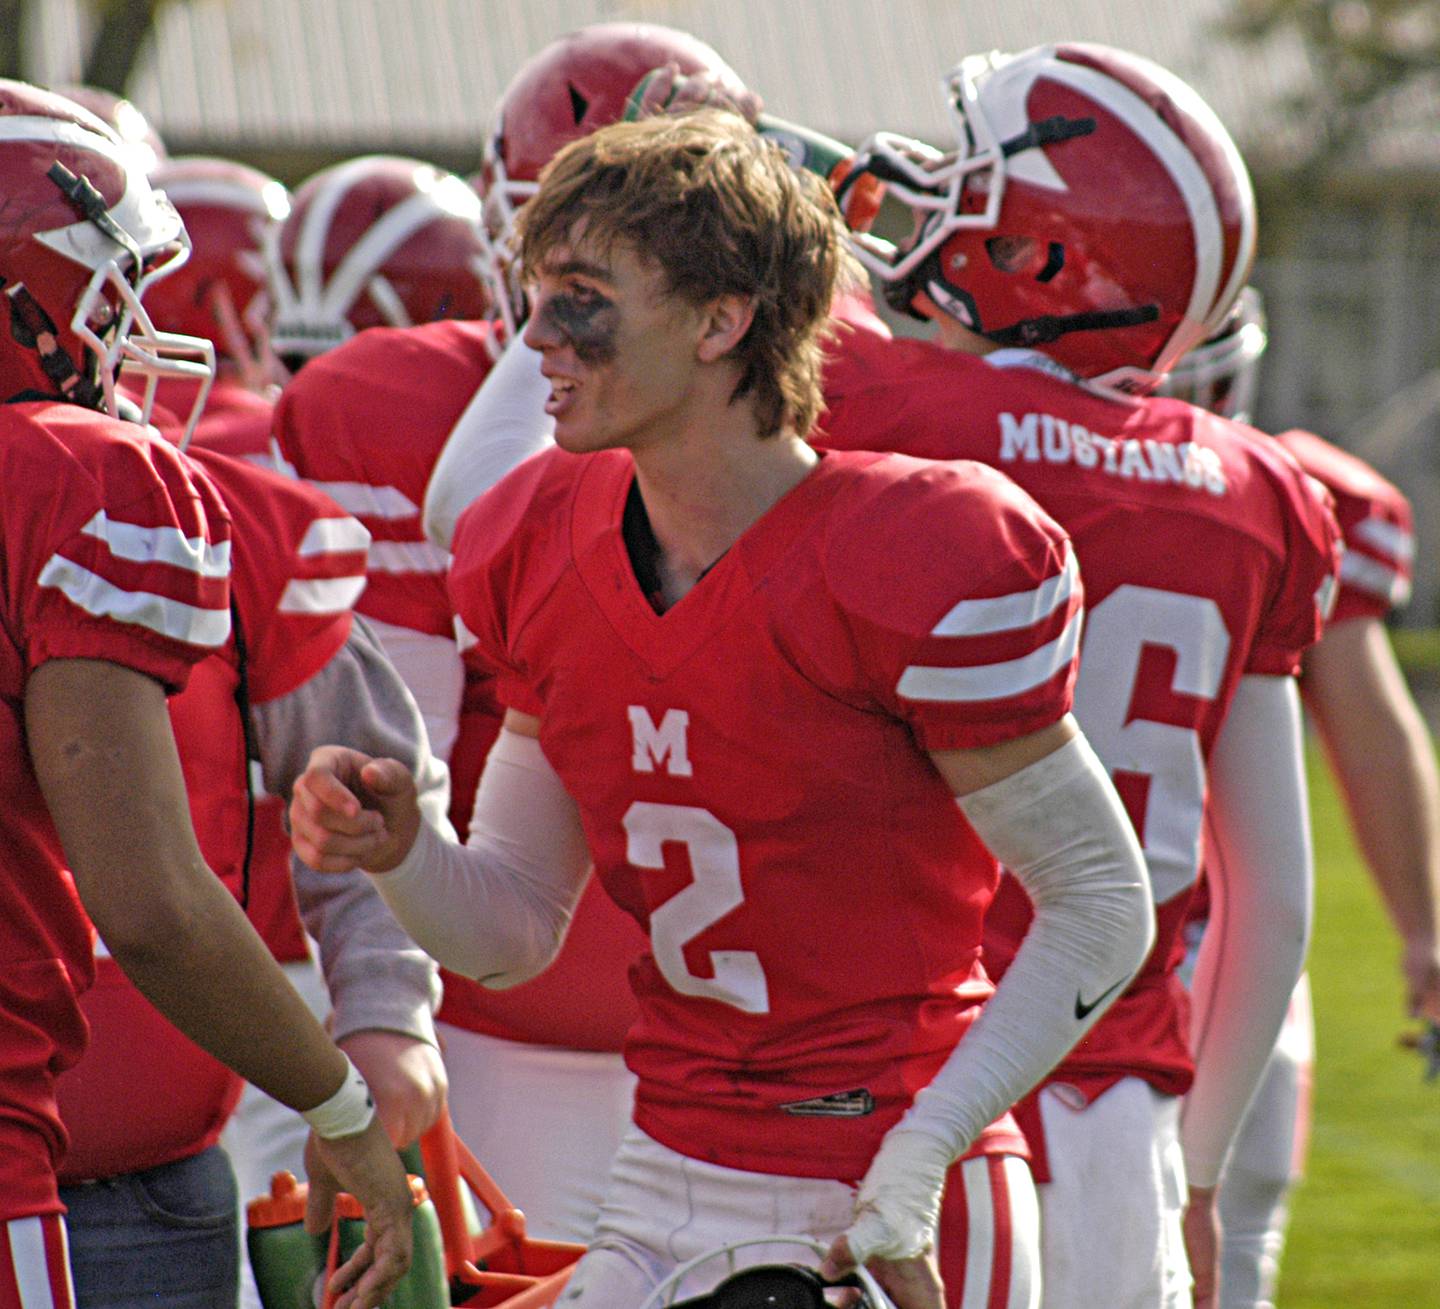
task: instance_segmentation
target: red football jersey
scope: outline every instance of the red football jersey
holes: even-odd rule
[[[309,949],[289,874],[290,840],[284,824],[285,804],[282,798],[256,792],[252,867],[276,870],[251,879],[247,916],[279,962],[298,962],[309,958]],[[192,450],[205,449],[253,463],[273,471],[276,466],[270,435],[273,400],[264,398],[222,375],[213,384],[189,445]],[[161,380],[157,389],[157,424],[177,437],[184,424],[174,416],[190,412],[199,383],[178,379]]]
[[[1403,493],[1363,461],[1311,433],[1293,429],[1275,437],[1307,473],[1324,485],[1333,497],[1345,547],[1339,574],[1340,588],[1330,624],[1357,617],[1382,618],[1409,601],[1412,583],[1414,542],[1411,506]]]
[[[1184,953],[1180,932],[1200,868],[1206,761],[1241,675],[1297,673],[1301,651],[1318,638],[1337,566],[1337,527],[1320,494],[1290,459],[1272,447],[1258,448],[1253,433],[1179,401],[1116,399],[1080,385],[1040,355],[1006,351],[1003,366],[921,341],[892,341],[882,370],[873,339],[854,357],[843,343],[827,374],[822,442],[845,448],[880,446],[922,456],[978,458],[1012,476],[1070,533],[1085,581],[1087,613],[1074,713],[1116,784],[1143,844],[1159,916],[1156,945],[1134,983],[1051,1076],[1094,1096],[1125,1076],[1140,1075],[1165,1093],[1182,1094],[1194,1075],[1187,1037],[1189,998],[1173,971]],[[1006,877],[985,927],[986,966],[1003,973],[1030,921],[1030,904],[1018,884]]]
[[[1069,709],[1081,590],[1063,532],[1010,481],[979,465],[835,452],[748,530],[675,607],[658,616],[641,591],[621,531],[634,469],[625,451],[574,457],[556,449],[530,459],[461,516],[451,585],[461,617],[499,673],[501,699],[542,719],[541,745],[578,805],[597,871],[611,897],[649,931],[649,949],[631,969],[641,1014],[626,1043],[626,1061],[639,1078],[635,1122],[653,1137],[690,1156],[760,1172],[852,1179],[862,1175],[879,1141],[967,1030],[992,988],[979,961],[981,922],[999,873],[925,752],[990,745],[1050,726]]]
[[[351,606],[365,584],[366,533],[363,527],[313,488],[236,459],[193,447],[189,456],[219,489],[234,519],[232,590],[238,635],[244,641],[246,686],[250,703],[259,704],[287,695],[319,672],[343,646],[351,626]],[[84,1005],[98,1036],[87,1055],[60,1082],[60,1107],[72,1140],[62,1177],[74,1179],[114,1175],[184,1158],[213,1143],[233,1107],[240,1080],[170,1027],[116,970]],[[240,657],[234,636],[221,653],[197,666],[186,690],[169,703],[197,837],[208,864],[237,897],[244,881],[248,761],[237,695]],[[292,903],[288,848],[275,848],[272,831],[258,828],[249,868],[250,888],[267,903]],[[117,1109],[115,1087],[135,1087],[135,1050],[147,1049],[145,1065],[164,1069],[164,1095],[136,1091]]]
[[[191,445],[274,468],[269,436],[274,402],[224,376],[216,376],[192,436]],[[157,384],[156,403],[182,422],[191,411],[199,383],[182,379],[165,379]]]
[[[54,1097],[55,1077],[79,1056],[87,1036],[77,997],[93,977],[92,932],[79,904],[27,754],[22,713],[28,674],[51,658],[101,659],[139,670],[175,690],[185,684],[192,666],[225,644],[229,634],[230,521],[219,495],[175,450],[134,426],[67,403],[34,402],[0,407],[0,539],[4,562],[0,577],[0,747],[5,841],[0,842],[0,1133],[0,1220],[60,1210],[53,1173],[66,1144]]]
[[[316,484],[368,528],[372,537],[368,586],[357,611],[400,627],[453,639],[456,635],[445,582],[450,556],[425,538],[421,520],[426,485],[451,429],[489,370],[491,323],[447,320],[404,329],[372,328],[307,363],[283,390],[275,410],[272,430],[282,455],[299,476]]]

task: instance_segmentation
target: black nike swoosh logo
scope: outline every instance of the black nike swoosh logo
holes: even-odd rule
[[[1099,1005],[1109,996],[1128,982],[1129,978],[1122,978],[1104,991],[1092,1001],[1087,1003],[1083,1000],[1079,991],[1077,989],[1074,1011],[1076,1020],[1084,1020]]]

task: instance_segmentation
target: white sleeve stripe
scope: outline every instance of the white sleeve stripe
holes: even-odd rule
[[[1077,613],[1056,640],[1017,659],[989,664],[958,667],[912,666],[905,669],[896,689],[902,698],[917,701],[937,701],[963,703],[994,700],[1022,694],[1048,681],[1071,661],[1078,646],[1082,624],[1081,614]]]
[[[988,1309],[992,1299],[992,1275],[994,1270],[995,1232],[994,1198],[991,1190],[987,1158],[983,1156],[978,1159],[966,1160],[961,1167],[961,1178],[965,1194],[966,1238],[965,1286],[961,1309]]]
[[[1372,517],[1359,522],[1352,532],[1356,540],[1394,559],[1400,564],[1408,564],[1413,560],[1415,551],[1414,535],[1399,526],[1386,520]]]
[[[1342,558],[1339,573],[1341,584],[1378,596],[1396,605],[1402,604],[1409,599],[1411,588],[1410,580],[1395,569],[1381,562],[1353,551],[1346,551]]]
[[[344,481],[323,481],[308,479],[311,484],[334,500],[349,513],[387,520],[396,520],[419,515],[419,508],[397,488],[386,486],[374,486],[365,483]]]
[[[394,574],[411,573],[433,573],[444,574],[449,568],[452,556],[429,542],[399,542],[383,541],[373,543],[370,550],[368,567],[371,572]]]
[[[298,554],[303,557],[335,553],[352,553],[364,551],[368,548],[371,538],[369,531],[353,517],[340,517],[318,518],[311,522],[298,548]]]
[[[458,651],[463,653],[477,644],[477,638],[467,627],[460,616],[457,614],[452,616]]]
[[[11,1219],[2,1225],[6,1233],[15,1285],[22,1309],[58,1309],[51,1285],[45,1248],[42,1219],[36,1216]]]
[[[341,613],[351,609],[366,585],[365,577],[347,576],[337,578],[293,579],[288,583],[279,603],[278,610],[283,613],[325,614]]]
[[[1038,1204],[1033,1179],[1026,1162],[1014,1156],[1006,1155],[998,1160],[1004,1175],[1005,1191],[1009,1199],[1010,1239],[1009,1293],[1005,1309],[1028,1309],[1037,1303],[1039,1288],[1033,1283],[1039,1272],[1041,1243]]]
[[[1070,599],[1078,584],[1078,566],[1073,552],[1067,545],[1065,566],[1062,572],[1048,579],[1035,589],[987,599],[971,599],[960,602],[941,619],[932,634],[939,637],[975,636],[1031,626],[1041,621]]]
[[[230,633],[230,609],[206,609],[149,592],[122,590],[90,570],[57,554],[47,562],[39,577],[39,586],[56,588],[78,607],[95,616],[143,627],[169,638],[201,647],[218,648],[224,644]]]
[[[99,510],[81,529],[83,533],[100,540],[114,557],[141,563],[158,562],[178,567],[205,577],[225,577],[230,572],[230,540],[211,543],[200,537],[186,537],[179,528],[170,526],[150,527],[110,519],[104,510]]]

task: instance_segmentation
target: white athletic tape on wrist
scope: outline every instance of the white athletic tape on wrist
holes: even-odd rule
[[[347,1058],[347,1075],[338,1090],[325,1101],[301,1114],[308,1124],[322,1139],[331,1140],[343,1139],[356,1136],[368,1129],[376,1114],[374,1102],[367,1084],[357,1067]]]
[[[946,1146],[927,1134],[892,1130],[883,1140],[860,1186],[855,1205],[856,1220],[845,1234],[854,1260],[862,1265],[872,1258],[905,1259],[917,1257],[933,1247],[945,1180],[952,1160]]]

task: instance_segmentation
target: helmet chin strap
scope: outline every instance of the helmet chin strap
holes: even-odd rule
[[[1153,303],[1123,309],[1087,311],[1068,315],[1047,315],[1021,320],[1006,328],[983,332],[987,339],[1003,346],[1036,346],[1050,343],[1065,335],[1079,331],[1105,330],[1130,327],[1159,319],[1159,306]]]
[[[6,290],[5,294],[10,306],[10,334],[17,346],[35,353],[40,370],[53,389],[49,394],[27,391],[6,400],[57,398],[93,409],[103,409],[104,393],[98,380],[86,376],[59,342],[56,324],[23,283],[17,283]]]
[[[982,324],[972,297],[964,288],[955,285],[943,274],[942,246],[938,246],[909,276],[899,281],[882,283],[886,303],[894,310],[921,321],[929,321],[929,315],[915,305],[921,293],[964,326],[1000,346],[1038,347],[1075,332],[1120,329],[1156,321],[1160,315],[1159,304],[1152,303],[1109,310],[1090,310],[1067,315],[1043,315],[1020,320],[1005,327],[990,329]]]

